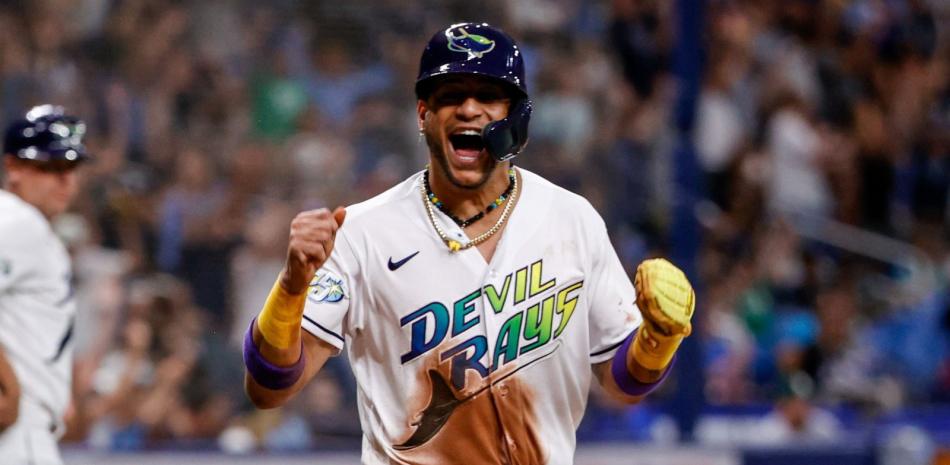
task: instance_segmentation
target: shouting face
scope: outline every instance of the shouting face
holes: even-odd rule
[[[478,189],[488,181],[498,164],[486,150],[482,137],[482,129],[489,123],[506,117],[511,100],[503,84],[482,77],[466,75],[462,76],[447,76],[436,85],[426,100],[420,100],[417,107],[420,126],[423,130],[433,163],[434,175],[442,175],[454,186],[464,189]]]

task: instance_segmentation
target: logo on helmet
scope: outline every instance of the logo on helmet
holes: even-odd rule
[[[446,31],[446,35],[448,40],[448,48],[453,51],[458,52],[468,53],[470,58],[480,58],[494,49],[495,45],[495,41],[480,35],[468,33],[464,28],[459,28],[460,35],[455,35],[450,31]]]

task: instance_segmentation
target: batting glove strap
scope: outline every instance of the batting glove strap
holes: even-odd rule
[[[633,346],[633,357],[636,362],[645,368],[658,371],[667,368],[670,364],[679,346],[684,338],[682,334],[671,335],[671,336],[664,335],[655,329],[652,324],[648,322],[644,322],[637,333]]]
[[[303,309],[307,296],[306,292],[296,295],[288,293],[280,284],[279,279],[275,283],[265,302],[264,306],[256,320],[259,330],[266,341],[275,348],[286,349],[290,347],[295,332],[299,332],[303,316]]]
[[[271,390],[281,390],[293,386],[302,376],[306,364],[303,343],[301,340],[301,356],[292,366],[282,367],[269,362],[260,352],[253,340],[253,326],[256,322],[256,318],[249,327],[244,339],[243,358],[248,372],[257,384]]]
[[[638,338],[641,331],[635,330],[626,340],[619,350],[615,354],[611,363],[611,373],[617,386],[625,393],[632,396],[643,396],[648,394],[657,388],[667,377],[671,369],[673,360],[670,360],[665,370],[661,376],[657,381],[650,383],[644,383],[638,380],[631,374],[627,364],[627,355],[634,340]]]

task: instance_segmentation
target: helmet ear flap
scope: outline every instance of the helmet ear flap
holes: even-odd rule
[[[532,104],[529,99],[525,98],[517,101],[513,104],[506,118],[490,123],[483,128],[482,135],[486,149],[496,160],[500,162],[512,159],[522,151],[528,140],[528,129],[530,117],[532,110]]]

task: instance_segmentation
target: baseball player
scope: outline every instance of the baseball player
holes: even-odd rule
[[[81,141],[86,127],[80,120],[64,114],[62,108],[49,105],[33,107],[25,116],[9,125],[4,136],[3,188],[0,192],[0,463],[7,465],[54,465],[62,463],[56,441],[64,429],[63,418],[70,399],[72,348],[70,342],[76,309],[71,284],[71,266],[67,250],[51,228],[50,220],[68,207],[78,188],[77,167],[89,157]]]
[[[349,207],[302,212],[291,222],[287,264],[245,338],[246,391],[261,409],[281,405],[302,388],[330,357],[346,349],[356,379],[363,436],[363,464],[572,464],[576,429],[582,418],[590,385],[594,379],[615,396],[634,403],[655,388],[668,372],[677,347],[690,330],[695,295],[683,273],[662,258],[642,263],[632,284],[611,246],[603,220],[586,200],[510,163],[524,149],[531,110],[520,49],[507,34],[487,24],[460,23],[435,34],[423,52],[416,84],[418,125],[431,153],[428,167],[375,198]]]

